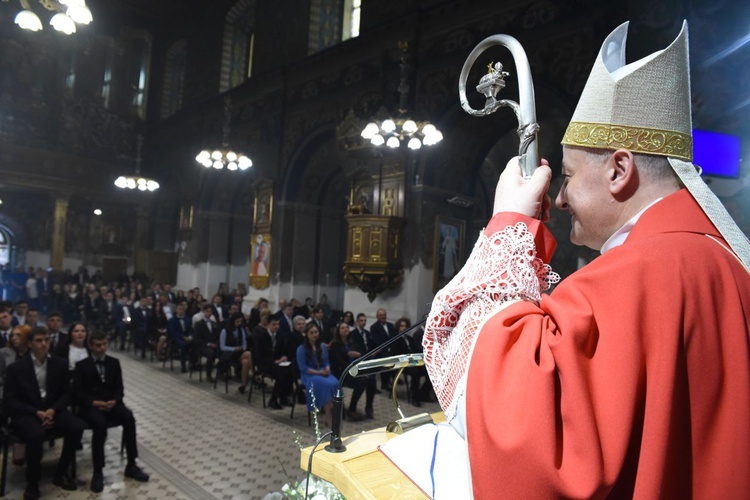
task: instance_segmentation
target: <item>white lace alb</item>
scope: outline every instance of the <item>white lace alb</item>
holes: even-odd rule
[[[480,327],[507,300],[529,300],[538,303],[542,292],[561,279],[542,259],[537,258],[533,235],[522,221],[486,237],[483,230],[467,262],[461,270],[435,297],[425,328],[423,342],[426,367],[439,401],[449,422],[456,414],[459,383],[467,368],[471,351]]]

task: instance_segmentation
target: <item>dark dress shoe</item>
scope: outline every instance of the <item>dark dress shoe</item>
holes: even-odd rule
[[[416,399],[412,400],[412,405],[416,407],[421,407],[422,405],[420,401]]]
[[[188,372],[187,368],[183,367],[182,369],[181,367],[181,373],[183,373],[183,374]]]
[[[374,413],[372,408],[366,408],[365,413],[366,411],[366,418],[369,419],[374,419]]]
[[[376,388],[375,391],[376,394],[382,394],[382,391],[381,390]]]
[[[241,394],[245,394],[246,390],[246,386],[244,385],[240,385],[238,388],[238,392]]]
[[[124,473],[125,477],[133,479],[139,482],[149,482],[150,476],[144,472],[141,468],[134,464],[126,466]]]
[[[94,473],[90,485],[90,490],[95,493],[99,493],[103,491],[104,485],[103,477],[102,473]]]
[[[66,475],[56,475],[53,479],[53,484],[64,490],[69,491],[73,491],[77,490],[77,485],[75,481]]]
[[[25,491],[23,496],[24,500],[36,500],[40,498],[40,491],[38,485],[28,485]]]
[[[274,400],[273,400],[269,402],[268,406],[272,409],[276,410],[280,410],[284,408],[280,405],[278,401]]]
[[[213,383],[214,379],[213,379],[212,375],[208,374],[206,378],[209,383]]]
[[[291,407],[292,405],[290,401],[287,397],[284,397],[279,400],[279,404],[283,406]]]

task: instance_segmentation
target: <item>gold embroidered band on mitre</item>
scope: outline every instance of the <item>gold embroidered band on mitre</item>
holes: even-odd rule
[[[610,124],[579,122],[571,122],[561,142],[564,145],[613,150],[624,148],[634,152],[671,157],[688,161],[692,161],[692,135],[673,131]]]

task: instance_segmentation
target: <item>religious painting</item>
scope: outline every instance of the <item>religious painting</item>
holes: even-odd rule
[[[252,287],[258,289],[263,289],[268,288],[270,281],[270,263],[271,237],[270,233],[252,235],[251,239],[250,254],[251,257],[249,282]]]
[[[266,183],[258,187],[255,201],[254,214],[254,228],[256,233],[263,233],[271,231],[273,203],[273,189],[271,183]]]
[[[433,269],[433,291],[436,292],[445,286],[458,272],[463,263],[463,247],[465,222],[461,220],[442,216],[437,216],[435,223],[435,229]]]

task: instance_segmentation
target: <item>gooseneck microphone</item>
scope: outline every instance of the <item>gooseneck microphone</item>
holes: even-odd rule
[[[343,444],[340,436],[344,402],[343,385],[346,376],[358,365],[366,360],[383,351],[396,342],[425,323],[427,318],[425,318],[404,331],[398,334],[369,352],[351,362],[342,373],[336,392],[333,398],[332,407],[332,425],[330,443],[326,445],[325,450],[332,453],[338,453],[343,452],[347,449]],[[369,370],[356,370],[360,377],[376,372]],[[405,362],[417,367],[416,358],[414,360]],[[394,361],[394,366],[387,369],[395,369],[401,367]],[[391,358],[401,358],[407,356],[394,356]],[[382,369],[378,371],[386,371]]]

